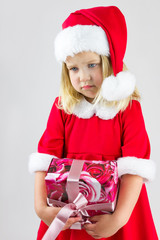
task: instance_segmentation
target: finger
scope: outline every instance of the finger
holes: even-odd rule
[[[76,217],[73,217],[68,219],[68,221],[72,223],[72,224],[76,222],[82,221],[82,217],[78,217],[80,216]]]
[[[91,236],[96,239],[101,239],[101,237],[100,236],[95,234],[94,231],[90,231],[86,230],[87,233]]]
[[[94,235],[93,238],[97,239],[101,239],[102,238],[96,235]]]
[[[75,223],[81,221],[81,218],[70,218],[72,219],[68,219],[66,223],[66,225],[70,226]]]
[[[86,231],[89,235],[93,237],[95,235],[93,231],[86,230]]]
[[[98,216],[94,216],[88,219],[92,222],[96,222],[100,220],[101,216],[100,215]]]
[[[84,224],[84,228],[89,231],[94,231],[95,227],[95,224]]]
[[[74,218],[69,218],[66,223],[63,229],[64,230],[65,230],[71,227],[74,223],[79,222],[82,220],[81,217],[72,217]]]

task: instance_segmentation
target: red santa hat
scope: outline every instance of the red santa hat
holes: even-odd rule
[[[132,94],[135,88],[135,76],[128,71],[123,71],[123,59],[125,54],[127,41],[127,31],[126,24],[124,16],[118,8],[114,6],[109,6],[107,7],[98,7],[87,9],[82,9],[70,14],[68,18],[64,22],[62,25],[63,30],[58,34],[55,40],[55,54],[58,61],[62,62],[66,60],[67,56],[73,56],[80,52],[87,51],[91,51],[96,53],[100,55],[105,55],[111,58],[111,61],[114,75],[109,76],[103,81],[101,93],[103,97],[109,101],[120,100],[125,98]]]

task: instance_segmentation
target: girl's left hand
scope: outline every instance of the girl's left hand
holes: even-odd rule
[[[89,220],[93,223],[89,224],[85,224],[84,227],[84,228],[88,234],[92,236],[93,238],[97,239],[106,238],[111,236],[115,234],[123,225],[121,221],[113,214],[106,214],[104,215],[100,215],[92,217]]]
[[[129,219],[140,194],[143,182],[143,178],[139,176],[126,174],[122,176],[120,186],[117,205],[115,210],[114,213],[110,214],[95,216],[89,219],[92,223],[93,224],[85,224],[84,227],[89,235],[96,239],[105,238],[112,236],[121,228],[127,223]]]

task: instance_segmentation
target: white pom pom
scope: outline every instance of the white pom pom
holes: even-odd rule
[[[124,71],[117,74],[116,76],[112,75],[105,79],[104,80],[102,84],[102,86],[101,93],[104,98],[109,101],[121,100],[129,96],[134,92],[136,80],[134,75],[128,71]]]

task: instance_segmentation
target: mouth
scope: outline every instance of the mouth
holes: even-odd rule
[[[83,89],[90,89],[94,87],[93,85],[86,85],[81,88]]]

